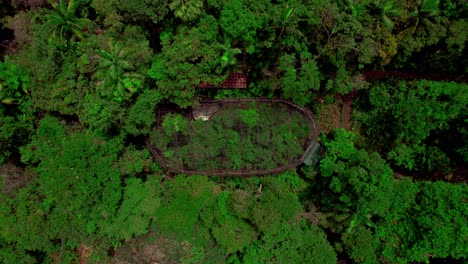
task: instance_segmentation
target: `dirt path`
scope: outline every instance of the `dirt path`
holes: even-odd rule
[[[351,108],[352,104],[352,100],[345,100],[347,101],[343,101],[342,112],[342,127],[349,131],[350,128]]]
[[[352,92],[346,95],[342,96],[341,95],[342,107],[341,122],[341,126],[347,130],[351,129],[350,128],[351,119],[352,105],[354,100],[355,94],[355,92]]]
[[[464,75],[453,75],[445,73],[415,73],[403,71],[394,71],[372,70],[368,70],[363,73],[367,81],[374,80],[384,80],[390,78],[410,80],[417,79],[415,80],[422,79],[432,80],[439,81],[447,81],[464,82],[468,82],[468,76]]]

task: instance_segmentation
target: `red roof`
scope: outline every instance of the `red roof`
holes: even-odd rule
[[[245,74],[237,72],[231,72],[226,81],[217,86],[204,82],[200,82],[199,86],[197,87],[202,88],[233,88],[242,89],[247,87],[247,79],[245,75]]]

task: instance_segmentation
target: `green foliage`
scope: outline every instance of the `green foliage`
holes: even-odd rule
[[[278,180],[266,180],[262,185],[262,192],[253,205],[251,211],[251,220],[258,230],[263,233],[275,228],[282,223],[287,222],[293,223],[298,221],[297,214],[301,212],[302,208],[297,195],[290,190],[287,185],[283,184],[282,179]]]
[[[39,123],[43,125],[37,130],[31,142],[28,146],[21,148],[21,162],[28,164],[34,164],[38,162],[49,153],[58,153],[60,149],[60,145],[57,143],[63,141],[66,134],[66,131],[62,123],[57,119],[48,115]],[[41,148],[37,148],[36,145],[42,146]]]
[[[85,234],[94,233],[95,229],[105,227],[109,218],[114,214],[121,196],[120,191],[120,182],[118,169],[112,165],[117,157],[117,153],[122,148],[118,139],[106,142],[102,141],[90,134],[77,133],[68,135],[64,134],[64,128],[55,119],[48,117],[41,122],[40,127],[29,148],[36,147],[31,151],[40,162],[36,170],[40,175],[38,179],[39,184],[38,191],[47,198],[41,203],[48,216],[48,223],[56,226],[54,230],[49,230],[51,238],[70,234],[75,230]],[[79,237],[72,237],[75,241]]]
[[[217,198],[217,203],[213,204],[213,208],[208,209],[203,213],[201,218],[206,226],[209,227],[214,238],[218,244],[225,248],[227,253],[230,254],[241,251],[250,244],[255,239],[256,235],[254,228],[242,219],[237,217],[228,209],[229,192],[223,191]]]
[[[81,0],[72,0],[68,1],[68,3],[64,0],[59,0],[59,2],[55,2],[54,0],[49,0],[49,3],[52,5],[53,9],[49,10],[44,10],[44,17],[46,21],[44,25],[44,31],[50,31],[51,36],[50,39],[51,40],[58,38],[59,41],[70,38],[70,36],[75,36],[81,40],[85,37],[84,36],[82,31],[85,26],[91,22],[87,19],[83,18],[77,18],[76,13],[80,7],[85,1]]]
[[[187,121],[182,115],[178,114],[167,114],[169,115],[165,115],[162,124],[162,126],[167,137],[172,137],[175,133],[180,132],[184,134],[188,134],[188,123]]]
[[[159,203],[159,178],[153,174],[145,183],[141,179],[129,178],[122,184],[120,175],[141,173],[145,166],[144,159],[149,157],[148,151],[142,153],[128,150],[121,161],[117,162],[118,154],[123,148],[121,138],[114,138],[106,141],[89,133],[77,131],[73,132],[68,129],[58,120],[48,115],[40,123],[37,132],[28,146],[22,149],[22,159],[25,163],[38,165],[32,170],[39,175],[36,181],[21,190],[1,208],[3,228],[0,234],[7,242],[17,243],[17,249],[40,250],[49,254],[56,249],[53,242],[58,239],[62,242],[62,250],[73,250],[84,241],[99,241],[102,246],[118,245],[122,239],[129,240],[135,235],[141,235],[148,232],[151,220],[155,218]],[[128,154],[132,156],[133,160],[127,159]],[[132,161],[131,167],[125,164]]]
[[[199,222],[199,217],[202,211],[216,202],[216,193],[219,189],[208,177],[202,176],[186,176],[180,175],[171,181],[166,183],[162,190],[161,205],[156,212],[156,226],[164,232],[175,235],[180,239],[189,241],[195,236],[194,232],[196,227]]]
[[[256,125],[259,121],[260,116],[257,110],[253,108],[249,109],[241,110],[240,113],[240,120],[244,123],[251,129]]]
[[[84,55],[80,48],[82,44],[76,43],[70,43],[65,51],[49,43],[40,32],[36,32],[34,40],[28,50],[28,55],[24,54],[20,54],[18,59],[25,65],[28,66],[31,72],[31,89],[30,89],[32,105],[35,109],[54,111],[64,114],[72,115],[78,112],[86,91],[89,90],[89,80],[84,78],[85,70],[88,66],[83,63],[77,63],[78,59]],[[31,61],[42,61],[33,66]]]
[[[222,82],[227,75],[221,76],[221,67],[219,59],[222,53],[222,48],[212,36],[212,31],[217,32],[217,22],[212,17],[208,17],[200,21],[200,28],[194,27],[189,29],[182,27],[178,30],[177,34],[173,36],[160,34],[163,46],[161,53],[155,55],[150,69],[147,73],[149,77],[155,80],[158,89],[165,98],[183,107],[191,106],[195,96],[195,89],[202,81],[212,84],[217,84]]]
[[[0,115],[4,110],[4,106],[10,104],[20,104],[28,100],[24,96],[29,94],[30,79],[28,71],[22,67],[16,62],[8,57],[6,57],[4,62],[0,61]]]
[[[346,251],[354,262],[358,263],[377,263],[377,254],[376,256],[377,244],[370,229],[360,226],[353,233],[344,235],[343,239]]]
[[[0,194],[1,203],[0,204],[0,239],[3,245],[8,245],[2,253],[2,258],[13,258],[18,257],[11,254],[15,251],[34,250],[52,251],[54,247],[52,243],[49,239],[50,235],[45,231],[49,232],[47,223],[44,220],[46,215],[42,206],[42,201],[38,194],[33,191],[38,187],[35,184],[19,190],[14,199]],[[19,257],[28,259],[27,254]]]
[[[439,7],[440,8],[442,7],[444,15],[450,18],[458,18],[462,15],[465,10],[465,13],[468,7],[466,3],[461,2],[457,1],[448,0],[446,1],[442,1],[442,2]]]
[[[124,120],[125,124],[124,127],[125,131],[133,135],[149,134],[150,131],[155,120],[155,112],[156,106],[161,100],[162,96],[158,90],[151,90],[147,89],[141,94],[140,94],[135,103],[135,104],[130,107],[127,113],[127,116]]]
[[[224,68],[229,66],[231,67],[237,64],[237,60],[235,56],[242,53],[240,49],[236,48],[231,48],[230,45],[226,45],[222,47],[225,49],[223,50],[225,50],[221,58],[221,66]]]
[[[325,235],[322,230],[315,225],[311,226],[302,222],[294,224],[283,223],[276,227],[266,231],[259,241],[256,242],[246,249],[246,253],[242,259],[242,263],[318,263],[336,263],[337,257],[333,249],[326,239]]]
[[[272,11],[270,18],[274,20],[270,23],[277,29],[281,29],[279,33],[277,33],[277,40],[281,42],[282,45],[289,46],[295,46],[299,42],[298,39],[304,40],[305,36],[300,27],[299,22],[303,21],[305,16],[307,16],[307,7],[297,2],[292,5],[295,7],[289,7],[292,6],[288,3],[284,3],[276,8],[270,8]],[[289,45],[293,43],[293,45]]]
[[[202,11],[203,5],[203,1],[199,0],[174,0],[169,4],[169,8],[173,11],[175,16],[183,20],[184,21],[190,21],[194,20],[199,17]]]
[[[125,188],[123,192],[123,201],[112,220],[112,222],[108,225],[100,227],[102,230],[101,232],[108,237],[114,238],[114,242],[120,239],[130,240],[133,236],[138,236],[148,233],[151,220],[157,219],[156,212],[160,205],[159,192],[159,184],[160,178],[155,175],[151,175],[148,181],[143,183],[140,179],[134,178],[130,178],[126,181]]]
[[[458,118],[466,111],[468,85],[448,82],[420,81],[412,83],[400,82],[396,85],[387,84],[380,84],[370,91],[369,98],[373,109],[365,116],[366,130],[367,135],[387,135],[384,141],[389,146],[388,158],[398,165],[411,170],[432,171],[448,166],[442,164],[447,164],[445,155],[438,149],[436,144],[426,140],[432,133],[449,129],[449,122]]]
[[[32,117],[30,108],[31,102],[29,95],[30,77],[29,72],[15,61],[6,56],[5,61],[0,61],[0,144],[2,147],[0,151],[0,164],[3,164],[12,154],[16,152],[19,146],[28,139],[28,134],[31,128],[31,121]]]
[[[109,131],[118,120],[121,119],[123,109],[119,107],[119,103],[115,101],[111,101],[104,99],[99,96],[89,94],[85,98],[83,104],[83,112],[80,117],[82,123],[88,125],[91,130],[101,132],[105,132]]]
[[[118,102],[122,102],[123,100],[127,100],[142,87],[143,76],[133,71],[135,67],[126,59],[129,55],[128,50],[123,47],[124,43],[114,42],[110,41],[109,46],[109,52],[102,50],[98,52],[101,58],[98,74],[96,76],[99,81],[97,86],[100,86],[101,94]]]
[[[135,149],[134,145],[126,148],[123,154],[119,158],[119,162],[118,162],[121,174],[126,175],[132,176],[141,174],[144,171],[148,173],[151,167],[152,161],[150,155],[149,150],[146,149],[142,150]]]
[[[337,129],[330,138],[326,138],[321,143],[325,148],[325,152],[323,158],[320,162],[320,182],[318,190],[323,212],[331,212],[336,218],[332,221],[337,221],[339,225],[337,228],[342,228],[343,225],[347,227],[346,232],[350,232],[360,224],[373,225],[368,219],[373,215],[383,215],[389,208],[390,202],[386,194],[393,189],[392,171],[382,158],[376,153],[368,153],[364,150],[359,150],[354,146],[355,134],[341,129]],[[343,216],[346,221],[342,222]]]
[[[468,233],[466,222],[468,215],[466,204],[462,202],[468,191],[466,185],[457,185],[441,182],[426,182],[412,183],[406,180],[398,183],[393,194],[392,208],[378,224],[376,231],[376,236],[381,242],[382,257],[391,262],[427,262],[431,258],[443,258],[450,257],[457,259],[467,256],[466,238]]]
[[[423,1],[418,1],[409,6],[409,8],[406,23],[411,25],[410,27],[402,30],[399,36],[397,36],[397,40],[401,41],[398,45],[400,49],[396,58],[395,63],[396,67],[401,67],[409,57],[413,53],[421,51],[424,47],[428,47],[432,45],[435,45],[447,36],[448,21],[446,17],[441,15],[439,8],[440,0],[421,0]]]
[[[417,23],[419,23],[422,19],[422,21],[427,23],[429,19],[435,17],[439,15],[439,10],[440,0],[422,0],[417,7],[410,15],[412,17],[416,17],[417,19]]]
[[[17,248],[9,247],[9,246],[5,241],[1,240],[0,241],[0,261],[3,263],[20,263],[31,264],[36,263],[36,262],[33,257],[27,254],[25,249],[16,247]]]
[[[296,68],[297,63],[294,55],[283,55],[280,59],[279,69],[285,73],[281,80],[281,85],[283,92],[283,96],[290,99],[294,102],[300,105],[309,105],[315,98],[315,94],[320,88],[320,74],[316,62],[311,58],[310,54],[305,53],[301,60],[301,65],[299,71]]]
[[[261,23],[256,17],[249,9],[244,6],[241,0],[234,0],[226,3],[223,7],[219,21],[221,29],[225,33],[227,37],[241,42],[245,42],[244,47],[247,47],[247,53],[254,53],[254,46],[256,31],[261,27]]]
[[[467,85],[463,83],[466,64],[466,5],[463,1],[353,0],[298,1],[206,0],[50,0],[50,9],[42,9],[44,1],[14,0],[0,6],[0,165],[0,201],[0,263],[77,263],[92,252],[86,263],[118,262],[106,255],[123,242],[130,247],[127,262],[236,263],[336,263],[336,255],[330,244],[344,257],[356,263],[397,263],[428,262],[435,258],[449,258],[461,262],[467,258],[466,185],[393,179],[392,172],[375,150],[397,167],[399,173],[412,172],[413,178],[445,175],[446,179],[462,180],[468,153],[466,121]],[[221,98],[258,97],[281,97],[309,107],[332,98],[339,106],[341,98],[354,99],[353,128],[362,135],[339,130],[323,138],[324,155],[319,167],[262,177],[234,178],[192,176],[154,175],[161,170],[142,141],[150,135],[161,144],[164,154],[177,165],[197,164],[200,168],[274,168],[288,163],[302,154],[302,145],[307,134],[303,120],[290,115],[286,109],[270,110],[243,105],[221,110],[208,121],[189,121],[187,116],[169,116],[156,121],[156,107],[172,102],[183,108],[198,105],[198,100],[213,97]],[[246,89],[200,90],[201,82],[220,86],[234,69],[247,75],[249,85]],[[410,72],[415,81],[373,82],[369,69]],[[145,239],[148,232],[156,236],[165,233],[166,239],[135,244],[133,238]],[[417,81],[422,76],[438,77],[460,82]],[[328,238],[319,227],[304,222],[304,218],[326,229]],[[15,39],[7,38],[11,28]],[[154,129],[155,124],[161,125],[161,132]],[[354,147],[359,143],[368,150]]]
[[[374,2],[374,6],[375,10],[380,16],[381,21],[384,26],[390,30],[392,30],[393,29],[395,24],[392,18],[395,17],[402,15],[402,11],[398,9],[395,5],[394,1],[390,0],[385,0],[381,1]]]
[[[461,155],[464,162],[468,162],[468,130],[466,127],[467,122],[468,124],[468,119],[466,119],[459,125],[462,127],[458,128],[458,131],[462,137],[464,139],[462,144],[458,145],[456,151]]]
[[[30,131],[31,133],[31,120],[23,120],[22,116],[18,118],[10,116],[0,116],[0,145],[2,146],[0,152],[0,165],[5,163],[12,155],[13,153],[17,154],[19,147],[23,145],[28,140]]]
[[[111,2],[113,6],[112,10],[118,10],[123,16],[123,18],[129,21],[140,23],[147,23],[150,21],[157,23],[165,19],[169,11],[169,0],[137,0],[139,1],[131,0],[112,0]]]

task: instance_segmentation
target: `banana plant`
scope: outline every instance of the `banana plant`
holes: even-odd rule
[[[61,40],[70,38],[71,36],[75,36],[80,40],[84,38],[82,30],[91,21],[85,18],[78,18],[76,15],[77,10],[78,10],[84,1],[77,0],[79,1],[71,0],[68,3],[64,0],[59,0],[59,3],[52,0],[48,1],[52,5],[53,9],[48,9],[44,11],[45,13],[44,17],[46,21],[43,27],[46,31],[50,31],[51,35],[49,41],[55,38],[59,38]]]

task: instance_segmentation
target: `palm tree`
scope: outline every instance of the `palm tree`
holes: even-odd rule
[[[130,95],[134,94],[141,85],[142,76],[140,74],[133,72],[133,68],[131,64],[127,59],[128,55],[127,51],[120,42],[114,43],[110,40],[109,52],[103,50],[97,51],[101,58],[101,61],[99,67],[100,70],[97,74],[98,79],[101,79],[99,85],[103,90],[103,95],[108,95],[111,90],[113,99],[120,102],[121,101],[130,94]]]
[[[295,8],[288,8],[281,17],[281,31],[278,37],[278,41],[281,39],[285,31],[287,31],[295,33],[301,36],[301,37],[305,37],[305,36],[301,31],[296,28],[298,28],[297,24],[300,20],[299,17],[294,17]]]
[[[340,8],[344,8],[348,9],[351,13],[352,16],[356,17],[358,16],[360,12],[358,12],[359,7],[362,7],[359,5],[355,5],[358,4],[353,2],[355,1],[351,0],[341,0],[337,1],[337,3]]]
[[[384,1],[379,1],[374,3],[374,10],[380,17],[380,19],[383,25],[387,28],[391,30],[394,26],[393,18],[401,15],[402,11],[395,7],[393,1],[389,0],[382,0]]]
[[[203,4],[203,0],[174,0],[169,5],[170,9],[173,11],[175,16],[183,20],[184,21],[190,21],[194,20],[199,17],[202,11]]]
[[[273,10],[272,16],[274,23],[273,21],[274,26],[263,29],[264,30],[272,29],[277,29],[282,28],[278,36],[277,41],[280,41],[286,32],[293,33],[301,37],[306,37],[298,28],[297,22],[303,21],[299,16],[296,16],[296,9],[287,7],[284,9],[277,9]]]
[[[414,11],[409,14],[410,18],[413,18],[417,21],[414,27],[415,31],[421,21],[423,23],[425,24],[429,24],[433,22],[435,18],[439,15],[439,8],[440,0],[420,0],[418,5]]]
[[[51,31],[51,38],[59,37],[60,39],[67,38],[71,35],[78,37],[80,39],[84,38],[82,31],[83,27],[88,24],[90,20],[83,18],[78,18],[75,14],[82,2],[80,1],[71,0],[67,3],[63,0],[59,0],[59,2],[54,2],[51,0],[48,1],[53,7],[53,9],[49,9],[45,11],[46,24],[45,22],[44,27],[47,31]]]

